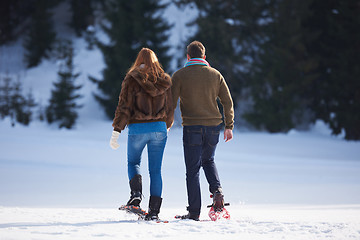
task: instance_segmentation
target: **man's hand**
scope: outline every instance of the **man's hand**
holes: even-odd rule
[[[225,142],[226,142],[230,141],[233,137],[233,134],[231,129],[225,129],[224,134],[224,138]]]

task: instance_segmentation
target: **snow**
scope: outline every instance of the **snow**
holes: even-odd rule
[[[185,182],[185,170],[182,148],[182,128],[173,128],[169,133],[162,169],[163,181],[163,205],[159,216],[170,223],[160,223],[137,221],[136,217],[116,210],[129,199],[129,190],[126,166],[127,129],[119,137],[120,148],[114,152],[109,146],[112,127],[92,95],[97,87],[87,79],[89,75],[99,78],[104,67],[101,53],[97,49],[88,51],[84,40],[74,38],[76,71],[81,73],[76,83],[84,85],[80,93],[84,96],[78,101],[85,106],[79,110],[79,118],[74,130],[67,130],[35,120],[27,127],[18,124],[13,128],[8,117],[0,122],[0,240],[45,239],[71,240],[76,239],[216,239],[295,239],[360,239],[360,142],[345,141],[340,137],[332,136],[327,125],[319,120],[308,132],[293,130],[286,134],[273,134],[249,131],[238,126],[234,133],[234,139],[226,144],[221,137],[216,154],[216,161],[226,200],[232,204],[227,208],[231,214],[231,220],[197,222],[172,218],[177,214],[185,214],[187,202]],[[58,64],[52,60],[43,61],[39,67],[25,71],[21,58],[23,51],[19,42],[0,48],[1,75],[7,73],[19,76],[24,84],[24,91],[31,89],[37,101],[46,106],[53,83],[57,78]],[[167,16],[181,17],[181,21],[172,21],[176,26],[171,39],[173,53],[184,38],[186,19],[191,19],[197,10],[189,9],[183,13],[170,5]],[[149,180],[147,172],[147,158],[145,149],[141,169],[143,175],[144,197],[142,207],[146,209],[149,196]],[[208,188],[203,172],[201,175],[202,197],[203,208],[200,218],[208,221],[206,205],[210,203]],[[100,40],[106,41],[106,37],[99,32]],[[64,30],[67,37],[71,34]]]
[[[119,211],[116,208],[128,200],[129,190],[126,169],[126,131],[120,135],[119,142],[121,146],[116,152],[110,148],[108,144],[112,129],[110,121],[94,120],[81,123],[72,131],[51,128],[40,122],[34,122],[30,128],[17,125],[14,129],[5,121],[0,124],[0,196],[0,239],[137,239],[141,238],[180,239],[197,237],[212,239],[360,239],[360,164],[359,160],[360,152],[359,143],[346,141],[323,134],[324,130],[319,131],[315,128],[310,132],[293,132],[289,134],[271,134],[255,132],[234,132],[234,139],[226,144],[220,140],[216,155],[216,160],[226,199],[231,205],[227,208],[231,214],[231,221],[201,222],[175,220],[173,215],[186,213],[185,169],[182,154],[182,131],[178,127],[170,130],[162,170],[164,183],[162,207],[160,217],[169,221],[169,223],[138,222],[135,217]],[[146,209],[149,196],[146,151],[144,151],[141,169],[144,181],[144,199],[142,206]],[[201,219],[208,219],[206,206],[210,201],[204,174],[201,175],[203,203]]]
[[[307,239],[359,239],[359,220],[356,215],[360,213],[359,208],[352,209],[342,206],[321,208],[303,207],[252,206],[245,206],[232,209],[232,220],[197,222],[186,220],[171,220],[167,223],[161,223],[137,221],[135,217],[130,216],[125,213],[118,213],[110,209],[90,209],[32,208],[8,208],[0,209],[1,214],[9,221],[0,220],[0,227],[1,239],[55,239],[136,239],[242,239],[246,240],[269,239],[290,239],[294,240]],[[172,215],[177,209],[169,209],[162,210],[162,215],[170,219]]]

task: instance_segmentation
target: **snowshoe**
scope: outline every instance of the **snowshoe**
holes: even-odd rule
[[[227,206],[231,205],[228,203],[224,203],[224,197],[221,190],[219,190],[215,192],[214,195],[210,195],[211,198],[213,198],[213,202],[212,204],[207,206],[209,208],[210,208],[208,215],[212,221],[215,221],[222,218],[229,219],[230,219],[230,214],[226,208],[223,206]]]
[[[128,213],[137,215],[139,218],[140,219],[144,219],[147,213],[146,212],[146,211],[137,206],[131,205],[123,205],[118,209],[121,210],[126,211]]]
[[[193,214],[189,212],[188,214],[184,215],[177,215],[176,214],[175,219],[184,219],[182,220],[188,219],[192,220],[199,221],[199,215],[197,214]]]

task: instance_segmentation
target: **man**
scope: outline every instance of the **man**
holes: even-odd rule
[[[233,104],[229,89],[223,77],[220,72],[210,66],[206,60],[205,49],[202,43],[198,41],[194,41],[187,46],[187,62],[185,67],[175,72],[172,77],[172,89],[174,108],[176,108],[177,102],[180,96],[180,107],[182,119],[183,131],[183,140],[184,154],[186,169],[186,179],[188,198],[188,214],[181,217],[185,219],[199,220],[201,205],[201,196],[199,176],[200,167],[202,167],[209,185],[209,190],[213,194],[214,210],[222,210],[224,203],[223,194],[216,166],[214,160],[215,150],[218,142],[222,120],[222,116],[218,108],[217,99],[218,97],[223,107],[224,117],[225,123],[224,138],[226,142],[232,139],[233,135],[232,131],[234,122],[234,115]]]

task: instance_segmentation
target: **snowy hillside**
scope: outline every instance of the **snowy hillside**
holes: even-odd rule
[[[74,38],[76,70],[81,73],[77,83],[82,84],[80,104],[84,104],[74,130],[62,130],[37,120],[30,123],[30,128],[19,125],[12,127],[8,118],[0,122],[0,240],[45,239],[190,239],[286,239],[294,240],[321,239],[360,239],[360,142],[345,141],[338,137],[331,137],[328,127],[319,121],[309,132],[291,131],[287,134],[274,134],[234,130],[234,140],[227,143],[220,141],[216,154],[216,160],[226,199],[232,205],[228,207],[232,220],[216,222],[205,221],[201,222],[174,220],[173,215],[186,213],[185,169],[182,148],[182,130],[174,127],[169,133],[163,164],[163,206],[159,215],[170,223],[139,222],[134,217],[118,211],[117,207],[128,200],[129,190],[126,166],[126,129],[119,137],[120,148],[114,152],[109,146],[112,127],[92,95],[96,88],[88,79],[88,75],[99,77],[104,66],[101,53],[97,50],[87,51],[84,40]],[[25,71],[21,61],[22,51],[19,42],[0,50],[1,71],[7,68],[10,74],[19,74],[24,84],[25,91],[31,89],[37,101],[46,105],[58,67],[56,62],[44,61],[39,67]],[[181,19],[172,34],[173,52],[188,32],[183,29],[187,19],[193,15],[170,8],[166,14]],[[143,175],[144,197],[142,207],[146,208],[149,197],[146,150],[145,149],[141,170]],[[207,183],[201,174],[203,205],[201,219],[208,220],[206,206],[210,201]],[[105,36],[99,36],[105,41]]]

